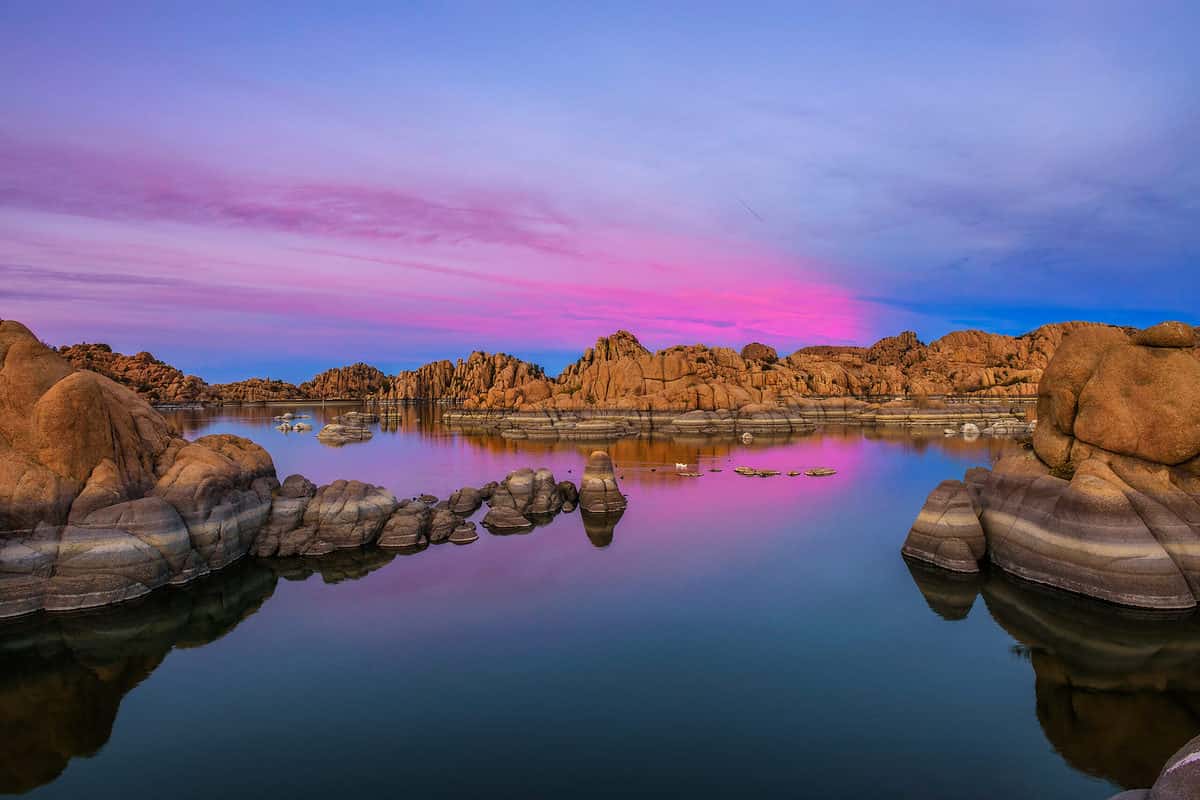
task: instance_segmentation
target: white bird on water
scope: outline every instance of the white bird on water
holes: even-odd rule
[[[678,470],[686,470],[689,464],[676,462],[675,467]]]

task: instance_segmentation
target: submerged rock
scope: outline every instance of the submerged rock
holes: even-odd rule
[[[325,444],[336,446],[369,440],[373,437],[373,432],[365,426],[330,423],[325,425],[317,434],[318,440]]]

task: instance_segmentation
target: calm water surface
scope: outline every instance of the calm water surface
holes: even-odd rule
[[[526,535],[490,536],[468,546],[439,545],[410,556],[355,550],[319,560],[249,561],[187,589],[163,591],[128,607],[91,614],[31,618],[0,627],[0,791],[64,798],[422,797],[639,796],[871,798],[1105,798],[1124,786],[1148,785],[1168,755],[1200,730],[1200,630],[1194,620],[1134,617],[990,575],[968,582],[909,568],[898,549],[925,496],[938,481],[991,461],[1006,444],[849,429],[774,441],[622,441],[609,446],[631,506],[612,530],[585,530],[579,514],[564,515]],[[544,466],[577,481],[591,446],[454,435],[417,410],[370,442],[330,449],[309,433],[279,434],[271,425],[278,408],[174,413],[187,436],[224,431],[249,436],[269,448],[281,477],[299,471],[320,484],[343,476],[381,484],[402,496],[481,484],[522,466]],[[747,479],[730,471],[741,463],[783,470],[835,466],[836,477]],[[675,462],[725,470],[692,480],[672,476]],[[321,418],[342,409],[294,407]]]

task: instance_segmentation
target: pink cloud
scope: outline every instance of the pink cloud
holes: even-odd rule
[[[699,342],[737,346],[758,338],[786,350],[803,344],[865,341],[873,335],[878,309],[821,277],[830,268],[713,236],[681,235],[602,218],[576,218],[558,209],[570,205],[531,190],[468,186],[449,180],[432,190],[415,184],[401,189],[358,182],[266,181],[224,174],[189,161],[173,162],[0,140],[0,272],[7,280],[6,313],[50,325],[45,337],[98,339],[118,325],[144,330],[139,350],[194,336],[207,320],[221,319],[220,338],[243,343],[279,337],[359,358],[367,335],[375,353],[387,347],[400,354],[417,343],[452,357],[477,348],[560,352],[580,349],[618,328],[631,329],[650,347]]]

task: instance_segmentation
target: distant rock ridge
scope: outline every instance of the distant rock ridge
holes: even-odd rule
[[[84,343],[59,347],[56,351],[75,368],[96,372],[132,390],[153,404],[197,404],[243,403],[288,400],[354,400],[374,397],[390,386],[390,379],[382,370],[362,362],[326,370],[299,385],[278,379],[254,377],[234,382],[210,384],[195,375],[188,375],[146,352],[130,355],[114,352],[109,345]]]
[[[196,403],[217,401],[221,395],[198,376],[189,375],[145,352],[130,356],[113,352],[109,345],[81,343],[59,348],[58,353],[76,368],[90,370],[132,389],[152,403]]]
[[[906,556],[959,572],[975,572],[983,558],[1019,577],[1115,603],[1146,608],[1186,609],[1195,607],[1200,596],[1200,366],[1195,329],[1179,322],[1167,322],[1130,335],[1122,329],[1096,326],[1076,329],[1063,339],[1039,384],[1036,427],[1031,450],[1001,458],[992,469],[973,468],[963,481],[945,481],[929,496],[902,549]]]
[[[320,373],[310,380],[300,384],[299,389],[301,396],[316,399],[359,399],[374,396],[390,387],[390,380],[384,372],[375,367],[362,362],[358,362],[348,366],[333,368]]]
[[[546,378],[541,367],[504,353],[491,354],[475,350],[466,359],[434,361],[415,370],[403,371],[392,377],[389,385],[377,395],[377,399],[390,403],[456,401],[471,397],[484,397],[486,402],[501,402],[511,389]]]
[[[610,410],[667,411],[735,411],[747,405],[781,406],[809,398],[874,398],[940,396],[945,395],[995,399],[1035,396],[1042,373],[1065,334],[1080,328],[1109,327],[1097,323],[1069,322],[1046,325],[1017,337],[972,330],[954,331],[926,345],[910,330],[866,346],[807,346],[781,358],[771,345],[752,341],[740,350],[702,345],[678,345],[651,353],[629,330],[602,337],[556,378],[549,378],[540,366],[504,353],[472,352],[466,359],[436,361],[390,376],[363,362],[327,370],[300,384],[262,378],[210,385],[144,353],[127,357],[100,343],[61,347],[59,352],[79,369],[90,369],[134,390],[152,403],[232,403],[317,399],[369,399],[386,403],[449,403],[467,410],[549,411]]]
[[[706,411],[737,411],[750,406],[781,407],[800,405],[814,397],[877,398],[947,395],[986,398],[1030,397],[1064,335],[1074,330],[1113,327],[1080,321],[1047,325],[1016,338],[974,330],[952,332],[926,346],[911,331],[880,340],[870,347],[805,347],[781,359],[772,347],[754,341],[739,352],[729,348],[682,344],[650,353],[628,330],[601,338],[555,379],[541,377],[500,387],[482,386],[452,398],[465,410],[538,412],[599,410],[669,412]]]

